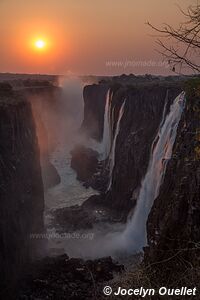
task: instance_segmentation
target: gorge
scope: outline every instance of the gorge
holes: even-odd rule
[[[64,285],[61,277],[65,275],[64,263],[74,275],[76,268],[91,268],[97,277],[96,265],[100,264],[104,271],[109,265],[112,270],[119,269],[108,260],[101,261],[102,257],[110,256],[121,261],[121,257],[128,257],[129,263],[134,255],[141,253],[144,266],[154,265],[151,269],[150,280],[165,283],[175,279],[177,274],[184,271],[185,265],[198,266],[198,246],[200,235],[199,224],[200,216],[199,187],[200,173],[199,160],[200,146],[199,89],[187,82],[197,80],[185,77],[176,79],[136,77],[129,75],[126,80],[121,77],[105,78],[97,83],[83,86],[79,81],[66,79],[65,83],[41,87],[34,87],[18,90],[5,83],[0,86],[1,139],[5,142],[1,145],[1,223],[0,228],[2,273],[7,285],[16,285],[17,280],[11,278],[8,269],[19,270],[21,274],[25,265],[40,255],[53,257],[41,260],[40,267],[45,266],[42,273],[36,276],[44,276],[41,280],[49,280],[48,273],[55,267],[63,272],[51,276],[57,276],[61,282],[59,288]],[[77,239],[49,238],[48,242],[44,239],[30,240],[29,234],[45,232],[49,235],[65,233],[94,234],[91,240],[81,238]],[[58,287],[41,285],[39,289],[41,299]],[[33,290],[29,282],[20,294],[39,296],[38,292]],[[172,269],[174,274],[170,279],[167,271]],[[69,288],[68,299],[74,299]],[[173,263],[178,263],[177,271],[173,267]],[[157,266],[157,261],[166,262]],[[60,290],[60,300],[64,297]],[[8,252],[7,260],[3,259]],[[185,263],[180,263],[180,257]],[[16,273],[16,278],[22,275]],[[74,263],[73,256],[77,259]]]

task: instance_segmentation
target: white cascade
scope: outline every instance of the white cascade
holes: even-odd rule
[[[110,190],[110,189],[112,182],[112,177],[113,169],[115,165],[115,155],[116,143],[117,139],[120,129],[121,120],[123,116],[124,112],[124,110],[126,99],[125,99],[121,106],[120,111],[119,109],[119,114],[115,131],[114,136],[114,137],[113,141],[109,158],[109,180],[108,189],[106,190]]]
[[[163,180],[165,173],[167,161],[171,158],[173,146],[176,138],[177,129],[185,103],[185,94],[183,91],[174,101],[171,105],[170,110],[164,121],[165,122],[161,121],[161,126],[160,126],[156,137],[152,145],[153,148],[151,154],[149,165],[145,176],[142,183],[138,199],[137,200],[137,204],[132,217],[129,221],[121,237],[121,241],[128,250],[129,251],[137,251],[141,250],[147,243],[146,223],[147,223],[148,216],[154,201],[159,194],[159,190]]]
[[[110,117],[111,100],[111,96],[110,89],[109,89],[106,95],[106,100],[104,116],[104,127],[103,131],[102,150],[102,159],[105,160],[108,156],[110,152],[111,144],[111,132]]]

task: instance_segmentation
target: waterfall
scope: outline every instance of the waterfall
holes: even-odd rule
[[[185,94],[183,91],[174,101],[171,105],[170,110],[163,123],[162,119],[156,138],[152,144],[153,149],[152,150],[149,165],[145,176],[142,183],[136,207],[133,216],[127,224],[126,228],[121,237],[123,239],[123,243],[128,247],[128,251],[138,251],[142,249],[147,243],[146,225],[149,213],[153,204],[154,200],[159,194],[159,190],[163,180],[165,173],[167,161],[171,158],[173,146],[175,141],[178,126],[184,106],[185,102]]]
[[[143,247],[147,244],[146,229],[146,225],[149,213],[153,204],[154,199],[158,196],[160,187],[164,178],[167,162],[171,158],[173,147],[175,140],[178,126],[185,103],[185,94],[183,91],[173,102],[170,107],[168,114],[167,112],[168,98],[164,99],[166,100],[162,115],[161,122],[151,148],[149,163],[146,174],[142,182],[134,213],[126,224],[117,224],[113,227],[112,225],[102,232],[97,231],[95,234],[95,238],[89,242],[87,240],[79,239],[80,245],[73,248],[72,253],[74,257],[74,251],[81,249],[81,255],[85,254],[87,257],[91,257],[93,258],[107,256],[111,255],[116,258],[124,256],[124,254],[132,255],[134,252],[141,251]],[[113,144],[116,140],[118,135],[117,131],[120,130],[120,115],[117,122],[119,129],[114,133]],[[110,154],[114,161],[114,150],[115,146],[112,146]],[[122,120],[124,108],[121,107],[121,120]],[[123,105],[125,107],[125,99]],[[106,233],[107,230],[111,230],[110,231]],[[66,252],[69,252],[67,248]]]
[[[110,122],[111,114],[110,116],[111,100],[112,96],[109,89],[106,95],[106,100],[104,116],[104,122],[103,137],[102,146],[103,148],[102,158],[105,159],[108,157],[110,151],[111,143],[111,126]]]
[[[121,106],[119,113],[119,114],[115,131],[114,136],[114,137],[113,141],[109,158],[109,173],[110,171],[109,177],[109,181],[108,190],[110,189],[112,182],[112,174],[115,163],[115,152],[117,136],[118,136],[120,130],[120,126],[121,120],[123,116],[124,112],[124,110],[126,99],[125,99]]]

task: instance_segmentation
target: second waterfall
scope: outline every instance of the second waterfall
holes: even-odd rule
[[[183,91],[174,101],[171,106],[168,114],[165,118],[164,122],[162,120],[156,137],[152,145],[153,145],[152,151],[147,172],[142,182],[136,206],[132,217],[128,223],[125,230],[121,236],[123,244],[128,251],[140,251],[147,243],[146,224],[148,217],[150,211],[154,201],[159,194],[159,190],[163,180],[165,173],[167,160],[168,161],[171,157],[174,143],[176,138],[177,128],[184,108],[185,100],[185,94]]]

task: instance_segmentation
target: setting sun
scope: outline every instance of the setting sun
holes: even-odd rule
[[[37,40],[35,43],[35,47],[40,48],[38,49],[43,49],[44,48],[46,44],[44,40]]]

